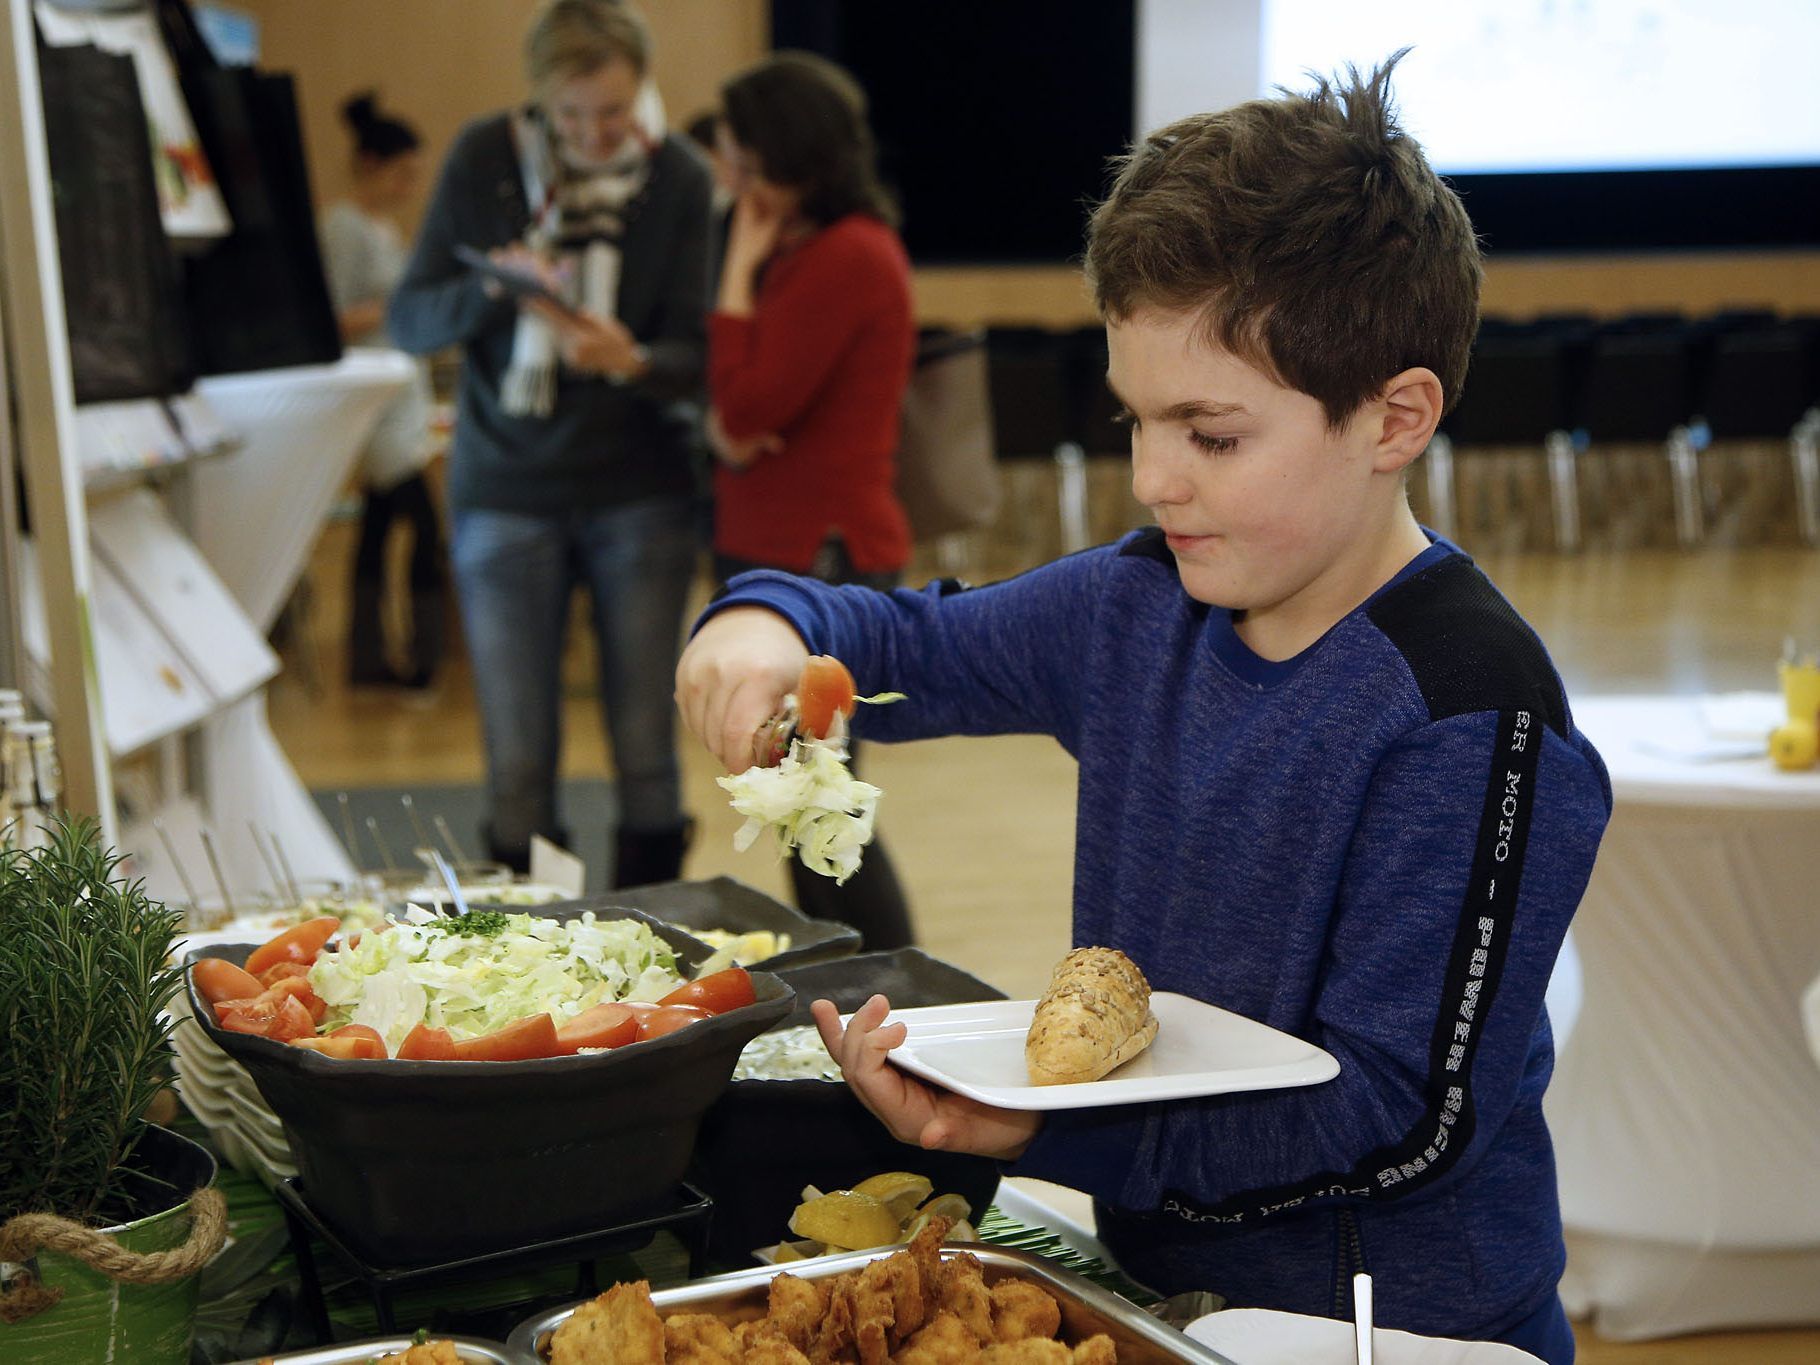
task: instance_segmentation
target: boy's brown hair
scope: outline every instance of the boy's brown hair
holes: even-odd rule
[[[1331,427],[1338,428],[1405,368],[1427,366],[1440,378],[1447,408],[1460,396],[1477,323],[1482,256],[1464,206],[1396,122],[1388,84],[1400,51],[1366,78],[1350,66],[1343,85],[1321,78],[1314,89],[1180,120],[1149,135],[1120,163],[1115,182],[1089,224],[1086,266],[1101,314],[1115,323],[1146,307],[1200,313],[1203,337],[1321,402]]]

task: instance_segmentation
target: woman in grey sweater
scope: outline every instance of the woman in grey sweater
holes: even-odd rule
[[[388,319],[396,343],[418,353],[461,345],[464,359],[449,474],[454,572],[482,716],[488,764],[487,842],[494,857],[523,868],[533,833],[565,842],[554,799],[560,749],[560,669],[570,593],[578,581],[589,588],[598,647],[600,690],[618,778],[615,886],[677,877],[690,829],[681,807],[670,682],[697,553],[691,407],[703,371],[711,179],[703,160],[682,140],[640,127],[634,107],[647,74],[648,36],[635,11],[607,0],[556,0],[542,11],[526,42],[533,105],[480,120],[463,130],[449,156]],[[456,260],[457,245],[490,252],[498,263],[539,274],[571,307],[514,303]]]

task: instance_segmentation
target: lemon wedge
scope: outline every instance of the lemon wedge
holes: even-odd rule
[[[790,1219],[789,1228],[797,1236],[823,1242],[832,1248],[861,1249],[891,1244],[898,1238],[900,1221],[881,1200],[871,1195],[852,1191],[836,1191],[799,1205]]]

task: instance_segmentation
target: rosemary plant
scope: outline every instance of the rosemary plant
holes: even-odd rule
[[[119,856],[102,848],[93,821],[62,820],[42,848],[0,853],[0,1221],[22,1212],[47,1211],[78,1219],[106,1221],[124,1211],[122,1169],[143,1129],[144,1112],[170,1074],[169,1020],[163,1013],[182,977],[168,960],[181,915],[146,897],[142,884],[115,879]]]

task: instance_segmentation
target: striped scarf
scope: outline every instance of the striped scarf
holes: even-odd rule
[[[649,179],[652,142],[642,128],[635,128],[608,163],[584,172],[564,163],[543,120],[527,110],[513,115],[512,128],[526,199],[533,212],[526,243],[558,266],[565,301],[583,311],[603,318],[615,316],[625,228]],[[531,311],[519,311],[511,358],[501,384],[502,410],[517,416],[547,417],[554,407],[560,347],[555,327]]]

